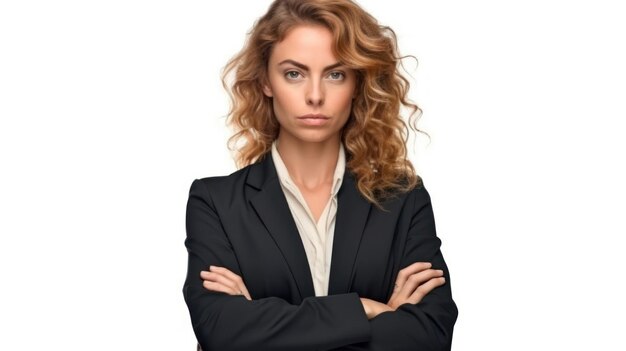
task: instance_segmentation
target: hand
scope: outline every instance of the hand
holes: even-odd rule
[[[247,300],[252,300],[248,291],[241,277],[227,269],[227,268],[215,266],[210,266],[208,271],[201,271],[200,275],[203,280],[203,287],[210,291],[221,292],[231,295],[243,295]]]
[[[360,298],[362,304],[368,319],[369,320],[375,318],[379,314],[384,312],[393,311],[391,307],[385,304],[370,299],[364,298]]]
[[[402,269],[398,274],[392,295],[387,303],[394,311],[401,305],[407,303],[416,304],[421,301],[424,296],[437,287],[443,285],[445,281],[442,270],[431,269],[432,264],[428,262],[417,262]]]

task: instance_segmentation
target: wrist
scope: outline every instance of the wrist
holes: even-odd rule
[[[360,300],[362,304],[362,306],[369,321],[370,318],[371,320],[372,311],[371,307],[368,301],[368,299],[364,298],[360,298]]]
[[[393,309],[387,305],[370,299],[364,298],[360,298],[362,304],[368,319],[372,319],[381,313],[389,311],[393,311]]]

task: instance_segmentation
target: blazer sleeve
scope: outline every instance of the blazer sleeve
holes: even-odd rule
[[[440,250],[441,242],[436,234],[434,217],[430,197],[426,189],[422,187],[414,190],[414,208],[400,269],[419,261],[431,262],[434,269],[442,269],[446,280],[445,284],[436,288],[429,293],[417,304],[406,303],[400,306],[396,311],[382,313],[370,321],[371,331],[371,338],[369,342],[359,343],[335,349],[339,350],[378,350],[382,351],[399,350],[451,350],[453,328],[458,315],[457,307],[451,296],[451,284],[448,269]]]
[[[241,272],[235,254],[221,223],[206,183],[197,179],[191,184],[186,214],[186,227],[187,235],[185,243],[188,253],[188,269],[183,288],[183,294],[190,313],[193,329],[199,343],[204,351],[217,350],[325,350],[360,342],[368,341],[370,337],[370,326],[358,295],[354,293],[342,294],[330,296],[305,298],[300,305],[293,305],[282,299],[274,297],[263,298],[250,301],[242,296],[232,296],[222,293],[209,291],[203,287],[200,272],[212,265],[224,266],[240,276]]]

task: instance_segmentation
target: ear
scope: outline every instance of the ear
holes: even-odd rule
[[[270,85],[269,82],[266,81],[263,85],[263,87],[262,89],[264,94],[268,97],[273,97],[273,93]]]

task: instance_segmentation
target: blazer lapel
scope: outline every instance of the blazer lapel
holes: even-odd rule
[[[250,203],[276,243],[288,265],[299,290],[302,299],[315,295],[310,268],[308,264],[306,253],[296,225],[281,187],[271,155],[267,153],[263,160],[251,167],[247,180],[248,184],[260,190],[258,194],[250,199]]]
[[[354,177],[350,171],[346,168],[342,185],[338,193],[338,206],[335,225],[329,285],[328,295],[337,294],[348,293],[350,288],[354,271],[354,266],[358,250],[371,207],[371,204],[359,193]]]
[[[290,268],[292,275],[298,286],[302,299],[315,295],[310,269],[302,242],[288,204],[280,186],[275,167],[269,151],[261,161],[252,166],[246,182],[260,191],[251,198],[250,203],[276,243]],[[341,187],[338,193],[338,206],[335,225],[329,283],[329,295],[349,292],[354,271],[354,265],[365,226],[372,205],[358,192],[353,174],[346,168]]]

